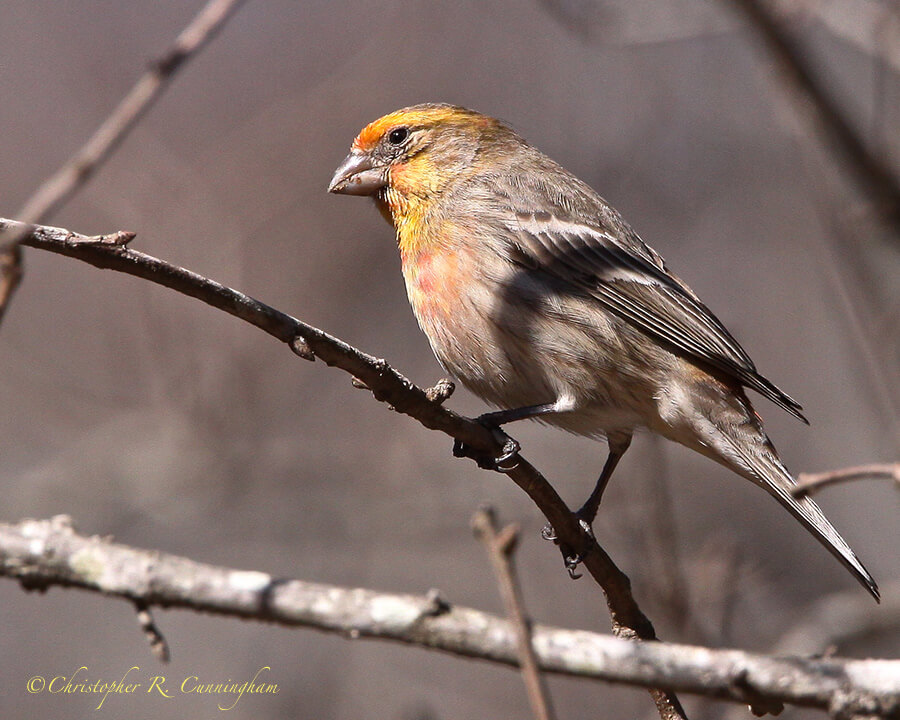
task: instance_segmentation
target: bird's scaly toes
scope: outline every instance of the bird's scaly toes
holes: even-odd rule
[[[498,441],[503,444],[499,454],[492,456],[477,450],[457,439],[454,440],[453,451],[454,457],[467,457],[474,460],[480,468],[492,470],[503,473],[511,472],[518,464],[516,458],[521,447],[518,442],[504,433],[499,427],[488,426]]]
[[[560,542],[555,530],[551,524],[546,524],[541,531],[542,538],[553,542],[559,546],[563,557],[565,566],[570,578],[574,580],[579,578],[583,575],[577,572],[577,568],[584,560],[591,547],[592,542],[596,542],[590,522],[581,516],[580,511],[575,513],[579,524],[588,538],[583,542],[581,550],[576,552],[567,544]]]

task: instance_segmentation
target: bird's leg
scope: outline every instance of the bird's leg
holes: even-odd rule
[[[621,445],[615,447],[611,446],[608,456],[601,473],[593,490],[589,497],[582,506],[575,514],[582,523],[590,527],[595,519],[604,492],[618,463],[627,449],[631,439],[630,435],[623,448]]]
[[[559,411],[559,402],[547,403],[485,413],[478,417],[477,421],[488,426],[498,427],[505,424],[523,419],[533,418],[542,415]]]
[[[575,514],[580,525],[589,538],[594,539],[592,524],[595,518],[601,502],[602,496],[618,463],[631,444],[631,434],[613,435],[609,437],[609,453],[601,473],[590,496]],[[575,572],[578,565],[583,561],[587,548],[577,551],[561,543],[560,547],[566,567],[572,580],[581,576]],[[546,524],[542,531],[543,539],[557,541],[557,537],[552,525]]]
[[[496,458],[485,458],[482,453],[477,453],[459,440],[454,440],[453,453],[455,457],[470,457],[478,463],[479,467],[503,472],[510,469],[510,462],[518,452],[520,447],[517,441],[503,433],[500,427],[504,424],[518,420],[536,417],[545,414],[558,411],[558,403],[547,403],[491,412],[480,415],[476,420],[483,425],[492,430],[497,438],[504,445],[501,452]]]

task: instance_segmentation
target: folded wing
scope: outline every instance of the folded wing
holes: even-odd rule
[[[667,344],[675,351],[721,371],[768,398],[802,421],[807,422],[798,403],[758,373],[752,360],[729,332],[689,288],[667,270],[661,259],[634,234],[622,238],[598,225],[593,226],[545,212],[517,212],[508,227],[518,241],[517,250],[523,255],[518,259],[533,269],[539,269],[589,294],[611,311],[642,331]]]

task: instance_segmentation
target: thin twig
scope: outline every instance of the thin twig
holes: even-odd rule
[[[874,2],[870,0],[842,0],[838,2],[797,2],[793,0],[774,0],[779,16],[788,19],[796,19],[803,22],[814,21],[832,35],[855,46],[858,50],[875,59],[887,69],[900,74],[900,9],[895,0],[884,2]]]
[[[152,653],[163,663],[168,663],[171,657],[169,646],[162,633],[159,629],[154,620],[149,606],[145,600],[137,598],[134,602],[138,623],[149,643]]]
[[[787,91],[801,100],[797,105],[798,109],[808,109],[807,118],[818,130],[818,135],[825,141],[828,149],[846,161],[858,183],[864,190],[883,223],[891,229],[895,238],[900,238],[900,180],[883,158],[868,148],[853,125],[813,70],[799,44],[779,23],[764,0],[731,0],[746,16],[765,41],[780,70],[780,76]]]
[[[899,225],[883,215],[864,210],[850,211],[851,198],[846,197],[845,164],[835,162],[836,142],[828,132],[829,111],[840,112],[837,102],[831,102],[824,111],[804,90],[804,81],[799,80],[795,68],[800,67],[802,78],[810,78],[816,89],[821,85],[796,42],[786,35],[766,7],[772,8],[771,0],[764,6],[764,0],[732,0],[741,4],[763,36],[769,39],[782,91],[774,97],[788,109],[788,114],[799,121],[785,124],[802,149],[801,161],[810,183],[819,187],[810,195],[823,221],[832,232],[818,233],[815,247],[809,250],[821,257],[833,288],[834,298],[843,312],[836,317],[844,321],[848,335],[868,373],[874,405],[885,415],[884,433],[891,438],[900,426],[900,410],[893,389],[900,380],[895,359],[895,341],[875,326],[886,304],[882,282],[866,261],[863,249],[876,237],[900,239]],[[864,150],[872,144],[863,143],[849,120],[838,121],[844,132],[857,137],[856,145]],[[889,167],[886,153],[882,153],[878,160]],[[896,217],[900,223],[900,203],[895,203]],[[841,4],[815,2],[816,6]],[[786,10],[786,3],[780,2],[779,9]],[[817,96],[828,98],[823,89]],[[773,29],[777,35],[767,34]]]
[[[24,272],[21,249],[15,239],[0,242],[0,322],[1,324],[10,301],[21,281]]]
[[[245,0],[210,0],[179,35],[170,49],[156,59],[85,144],[51,177],[42,184],[17,215],[24,222],[38,223],[46,219],[80,187],[119,144],[159,97],[179,69],[212,39],[230,17]]]
[[[838,483],[854,481],[864,479],[892,479],[900,489],[900,462],[891,464],[872,464],[841,469],[818,473],[799,473],[797,484],[791,488],[791,494],[795,497],[802,497],[813,494],[824,487]]]
[[[429,429],[438,430],[491,457],[497,457],[503,449],[503,436],[428,399],[426,392],[389,366],[384,360],[373,357],[322,331],[243,294],[197,274],[121,245],[81,241],[86,237],[64,229],[36,225],[22,240],[22,244],[75,258],[100,268],[116,270],[152,281],[216,307],[257,327],[290,346],[298,336],[304,340],[310,352],[330,366],[338,367],[363,383],[379,401],[385,402],[397,411],[412,417]],[[618,568],[608,554],[582,528],[577,519],[552,486],[534,466],[519,455],[515,466],[505,472],[535,503],[550,523],[560,541],[571,547],[586,548],[583,565],[603,590],[611,618],[613,632],[624,639],[657,640],[653,625],[634,599],[629,578]],[[655,689],[651,693],[663,720],[683,718],[684,712],[674,693]],[[0,218],[0,232],[21,231],[21,223]]]
[[[25,520],[15,524],[0,524],[0,574],[17,579],[26,590],[46,591],[51,586],[74,587],[161,607],[173,607],[294,627],[309,627],[351,638],[380,638],[514,667],[519,665],[514,626],[506,619],[464,607],[449,605],[432,593],[424,597],[274,578],[265,572],[233,570],[155,551],[137,549],[98,537],[86,537],[75,532],[66,516],[45,520]],[[532,636],[539,667],[546,672],[644,687],[664,687],[728,701],[772,707],[785,703],[828,710],[834,717],[871,716],[900,720],[900,660],[855,660],[836,658],[777,657],[738,651],[654,642],[635,642],[596,633],[535,625]]]
[[[232,14],[246,0],[210,0],[179,35],[170,49],[154,61],[118,105],[82,147],[52,176],[45,181],[26,202],[16,216],[22,223],[31,224],[45,221],[84,184],[150,108],[166,88],[178,69],[212,39]],[[0,322],[23,275],[22,260],[17,237],[10,234],[0,245]]]
[[[484,507],[478,510],[472,520],[473,529],[486,548],[494,570],[507,614],[516,632],[518,658],[525,686],[534,715],[541,720],[553,720],[554,715],[548,689],[541,674],[532,642],[531,630],[532,624],[524,609],[524,601],[512,557],[518,538],[518,528],[512,524],[498,531],[495,513],[492,508]]]

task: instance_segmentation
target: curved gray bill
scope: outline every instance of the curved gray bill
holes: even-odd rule
[[[359,153],[351,152],[337,168],[327,191],[333,193],[355,195],[371,195],[386,185],[386,167],[376,167],[369,156]]]

